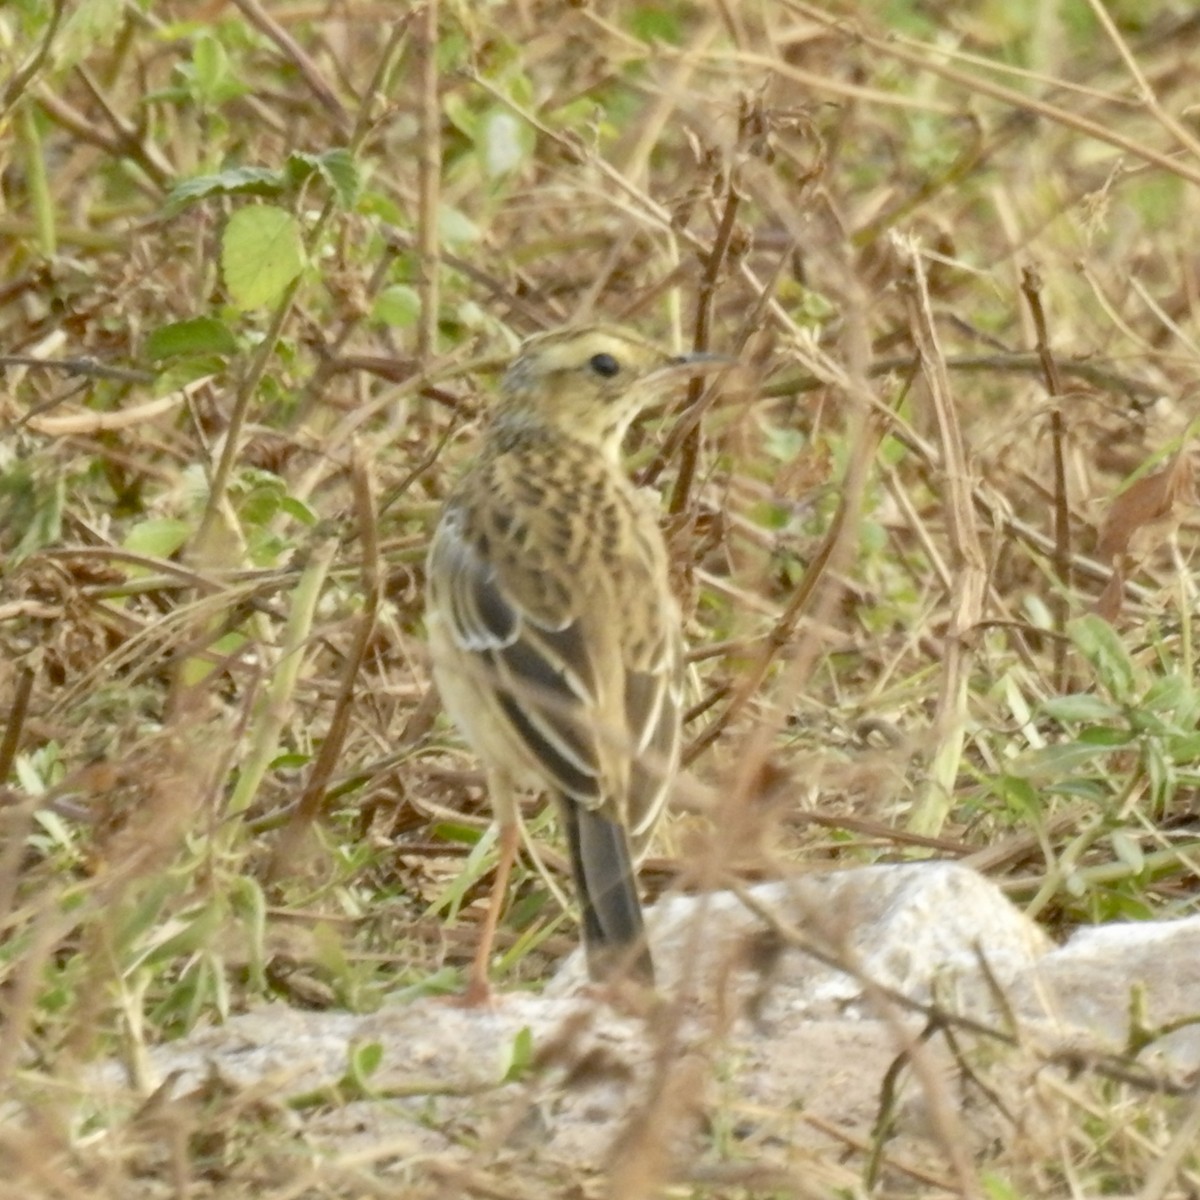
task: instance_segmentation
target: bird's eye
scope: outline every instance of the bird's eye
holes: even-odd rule
[[[611,378],[617,375],[621,368],[616,358],[607,353],[598,353],[589,358],[589,365],[596,374],[606,378]]]

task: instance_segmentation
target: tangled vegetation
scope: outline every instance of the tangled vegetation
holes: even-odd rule
[[[1200,17],[1185,0],[973,3],[628,3],[549,0],[293,3],[276,0],[17,0],[0,11],[0,331],[0,1082],[0,1145],[27,1196],[139,1195],[156,1170],[104,1154],[104,1113],[80,1114],[80,1064],[139,1051],[269,998],[354,1009],[459,987],[495,854],[480,774],[431,697],[422,629],[423,555],[440,502],[467,457],[495,375],[524,335],[577,320],[621,321],[678,346],[737,355],[737,370],[691,384],[636,428],[628,450],[636,479],[660,493],[692,650],[686,779],[643,877],[650,894],[798,870],[933,854],[972,863],[1057,936],[1082,923],[1196,914],[1200,703],[1193,651],[1193,404],[1200,298]],[[1135,1192],[1173,1138],[1175,1102],[1107,1087],[1054,1158],[1007,1166],[996,1196]],[[533,985],[576,939],[549,817],[531,812],[544,860],[520,869],[502,931],[501,987]],[[171,1194],[293,1194],[260,1174],[261,1144],[211,1132],[243,1118],[211,1112],[175,1162]],[[1200,1165],[1193,1148],[1155,1195],[1196,1195]],[[678,1195],[768,1195],[679,1184]]]

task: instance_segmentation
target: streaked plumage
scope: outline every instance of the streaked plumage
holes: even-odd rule
[[[501,889],[517,842],[516,788],[529,787],[554,795],[559,804],[581,906],[590,974],[600,980],[625,971],[647,980],[653,975],[632,868],[663,809],[679,753],[682,650],[679,610],[669,586],[667,557],[653,498],[637,490],[620,469],[620,445],[630,421],[668,375],[693,365],[622,329],[599,327],[544,334],[529,340],[503,380],[500,398],[487,423],[478,457],[447,502],[428,555],[428,626],[435,676],[445,706],[483,762],[502,835]],[[487,958],[502,896],[495,896],[468,995],[487,995]]]

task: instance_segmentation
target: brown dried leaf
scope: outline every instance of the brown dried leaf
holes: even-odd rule
[[[1124,574],[1119,562],[1114,567],[1112,575],[1095,604],[1095,612],[1110,624],[1114,624],[1119,616],[1122,608],[1124,593]]]
[[[1097,554],[1104,561],[1115,561],[1130,553],[1136,537],[1138,557],[1143,557],[1163,542],[1177,527],[1186,509],[1195,503],[1193,468],[1190,454],[1182,446],[1170,464],[1158,472],[1138,480],[1114,500],[1101,530]],[[1143,532],[1148,536],[1138,537]]]

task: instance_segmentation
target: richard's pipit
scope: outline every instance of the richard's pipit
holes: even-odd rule
[[[666,550],[652,498],[636,489],[621,470],[620,446],[629,424],[664,381],[680,372],[710,369],[729,360],[671,355],[631,332],[609,326],[553,331],[530,339],[509,369],[485,428],[479,456],[447,501],[428,556],[427,620],[435,676],[445,707],[483,761],[501,835],[499,871],[467,988],[468,1003],[486,1000],[491,946],[519,836],[516,790],[527,786],[557,798],[581,907],[589,973],[594,981],[629,976],[653,981],[632,865],[643,852],[662,809],[679,755],[682,646],[679,609],[670,588]]]

